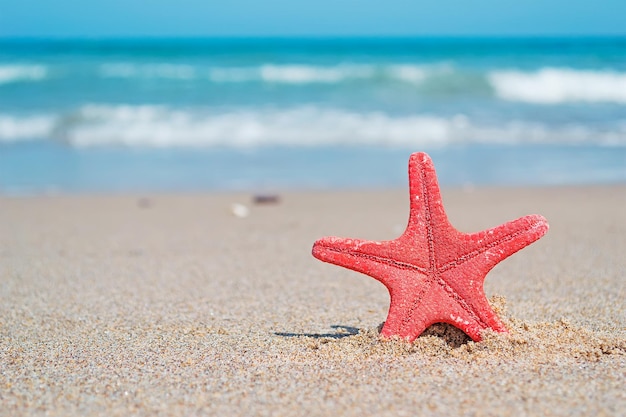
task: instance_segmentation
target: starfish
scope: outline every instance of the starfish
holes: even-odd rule
[[[507,329],[488,303],[483,287],[485,276],[499,262],[542,237],[548,230],[547,220],[539,215],[529,215],[481,232],[466,234],[455,229],[450,223],[445,212],[433,163],[426,153],[415,153],[410,156],[409,165],[410,212],[407,229],[396,240],[380,241],[326,237],[315,242],[312,253],[318,259],[366,274],[381,282],[388,289],[390,296],[390,306],[387,318],[381,331],[381,337],[385,339],[397,337],[412,342],[430,325],[441,322],[450,324],[462,330],[475,341],[480,341],[482,332],[487,329],[506,334]]]

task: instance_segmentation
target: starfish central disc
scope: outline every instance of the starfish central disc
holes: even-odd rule
[[[429,326],[440,321],[460,328],[475,341],[481,340],[481,332],[487,328],[501,333],[507,330],[487,301],[483,287],[486,274],[499,262],[543,236],[548,231],[548,222],[540,215],[530,215],[478,233],[466,234],[455,229],[449,222],[443,206],[434,166],[429,156],[424,153],[413,153],[409,159],[410,213],[407,228],[401,236],[391,241],[372,241],[331,237],[325,237],[315,242],[312,253],[316,258],[369,275],[382,283],[388,289],[390,296],[390,309],[381,333],[385,339],[396,336],[412,342]]]

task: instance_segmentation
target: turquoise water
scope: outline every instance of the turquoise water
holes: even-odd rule
[[[626,38],[589,39],[233,39],[69,41],[0,40],[0,193],[28,193],[52,190],[71,191],[193,190],[220,189],[373,187],[400,186],[406,182],[406,160],[412,151],[427,151],[433,156],[443,184],[525,184],[530,185],[626,182]]]

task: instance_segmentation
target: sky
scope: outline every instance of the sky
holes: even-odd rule
[[[286,36],[491,36],[626,35],[626,0],[427,0],[219,0],[0,0],[0,37],[139,37]]]

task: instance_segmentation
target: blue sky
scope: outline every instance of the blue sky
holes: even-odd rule
[[[395,35],[399,36],[430,35],[626,35],[626,0],[475,0],[471,1],[447,0],[312,0],[306,1],[288,0],[66,0],[0,0],[0,37],[48,37],[191,36],[305,36]]]

